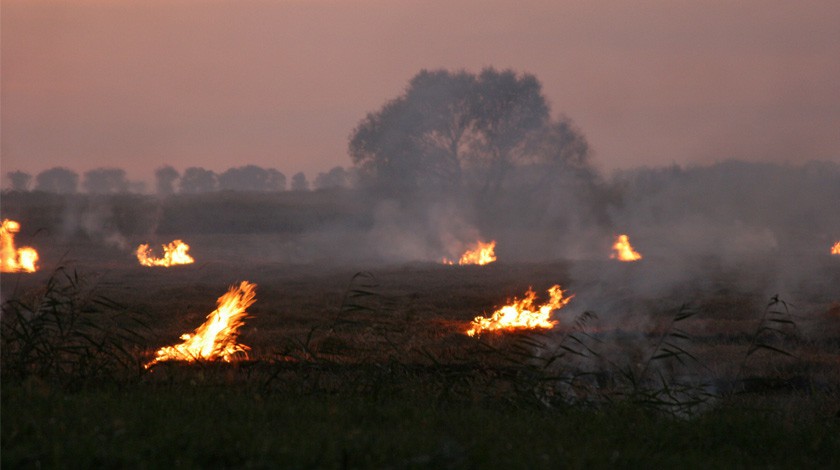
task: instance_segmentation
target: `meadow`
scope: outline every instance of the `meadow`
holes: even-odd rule
[[[686,261],[652,257],[624,265],[609,259],[500,260],[487,266],[447,266],[437,262],[388,261],[369,256],[371,248],[352,243],[363,236],[342,232],[340,251],[327,227],[367,228],[371,217],[343,198],[320,194],[307,199],[306,221],[299,221],[300,202],[257,197],[244,210],[225,194],[194,202],[181,198],[161,206],[141,197],[112,201],[97,231],[65,232],[67,203],[41,195],[4,197],[4,213],[44,232],[27,234],[26,243],[39,249],[42,259],[38,273],[2,273],[2,464],[9,467],[353,468],[559,468],[651,466],[701,468],[831,466],[840,456],[840,260],[827,256],[806,258],[810,275],[777,297],[755,273],[771,273],[781,265],[762,258],[736,263],[691,260],[691,276],[667,288],[641,289],[638,282],[685,270]],[[164,362],[145,368],[158,348],[173,344],[200,325],[229,286],[244,280],[256,283],[256,298],[237,340],[251,349],[233,362]],[[576,296],[553,316],[559,323],[551,330],[493,333],[470,337],[464,334],[474,317],[487,314],[532,287],[541,300],[554,283]],[[165,268],[140,267],[131,250],[140,242],[168,242],[177,234],[191,244],[195,264]],[[161,215],[152,238],[143,217],[156,211],[193,214],[193,221]],[[227,229],[212,229],[211,216],[228,220]]]

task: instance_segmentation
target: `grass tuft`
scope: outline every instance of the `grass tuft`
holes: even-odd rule
[[[52,274],[41,291],[13,298],[2,304],[2,355],[0,359],[3,380],[22,381],[32,377],[69,387],[79,387],[87,383],[105,380],[118,383],[127,375],[132,375],[139,367],[139,353],[145,349],[144,333],[149,329],[140,318],[112,299],[94,294],[86,287],[84,279],[74,270],[59,267]]]

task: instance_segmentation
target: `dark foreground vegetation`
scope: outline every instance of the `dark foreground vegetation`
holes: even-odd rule
[[[837,418],[811,419],[785,412],[725,406],[687,421],[661,416],[639,406],[616,404],[594,409],[575,407],[548,409],[500,401],[473,403],[445,402],[402,394],[374,397],[323,394],[273,393],[245,386],[203,381],[167,385],[96,389],[67,393],[37,381],[3,386],[3,466],[9,468],[127,467],[160,468],[176,466],[182,468],[571,468],[612,467],[727,468],[749,467],[796,468],[829,468],[840,456]]]

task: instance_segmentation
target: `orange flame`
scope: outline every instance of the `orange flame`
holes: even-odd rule
[[[148,244],[141,244],[136,251],[137,258],[141,265],[146,266],[160,266],[169,267],[173,265],[181,265],[194,263],[195,259],[186,253],[190,247],[181,240],[175,240],[167,245],[162,245],[164,250],[164,256],[161,258],[156,258],[151,255],[151,250]]]
[[[14,234],[19,232],[21,226],[18,222],[7,219],[3,219],[0,229],[0,272],[35,272],[37,269],[36,264],[39,258],[37,251],[30,247],[23,247],[16,249],[14,241]]]
[[[255,302],[255,284],[244,281],[237,287],[232,285],[227,293],[218,299],[217,308],[207,316],[207,320],[192,333],[183,334],[180,338],[185,341],[177,345],[162,347],[157,351],[155,359],[145,365],[146,369],[159,362],[174,360],[179,361],[194,362],[198,360],[222,360],[226,362],[232,362],[238,354],[247,357],[248,346],[236,343],[239,328],[244,325],[244,319],[247,314],[246,309]]]
[[[840,241],[839,241],[835,243],[831,249],[831,254],[834,255],[840,255]]]
[[[550,299],[548,303],[535,307],[534,302],[536,298],[536,294],[530,287],[522,300],[513,299],[510,305],[506,305],[494,311],[490,318],[476,317],[471,323],[471,328],[465,332],[470,337],[485,331],[506,330],[511,331],[517,329],[552,329],[558,322],[549,319],[552,311],[559,309],[566,305],[574,296],[564,297],[564,292],[559,285],[554,285],[549,289]]]
[[[477,241],[474,249],[468,249],[461,257],[458,262],[459,265],[466,265],[470,264],[479,265],[485,265],[496,261],[496,257],[494,251],[496,242],[492,241],[488,243]],[[444,257],[442,261],[445,264],[453,265],[454,262]]]
[[[621,261],[630,262],[642,259],[642,255],[634,250],[630,244],[628,236],[623,233],[616,238],[616,241],[612,247],[615,252],[609,257],[613,259],[617,258]]]

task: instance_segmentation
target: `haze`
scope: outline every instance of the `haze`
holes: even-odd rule
[[[411,76],[423,68],[477,71],[486,66],[532,73],[541,81],[554,115],[565,114],[576,122],[594,148],[596,164],[603,169],[651,165],[706,163],[731,158],[755,161],[800,162],[813,159],[840,162],[840,3],[833,1],[786,2],[773,0],[673,2],[669,1],[604,2],[576,1],[359,1],[45,0],[2,0],[2,172],[20,169],[33,174],[59,164],[80,172],[103,166],[123,167],[132,178],[150,180],[153,170],[161,165],[200,166],[216,171],[250,163],[275,168],[289,175],[299,170],[311,175],[337,165],[349,166],[347,137],[362,118],[402,92]]]

